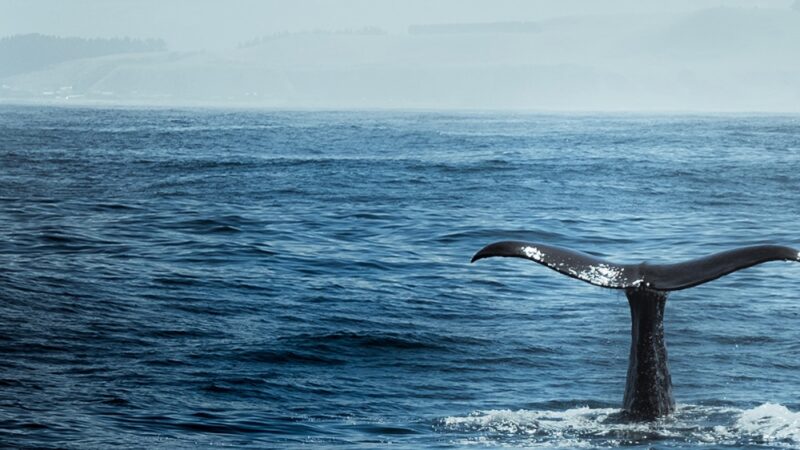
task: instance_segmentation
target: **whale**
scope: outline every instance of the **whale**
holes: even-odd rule
[[[668,294],[672,291],[687,289],[716,279],[739,270],[772,261],[800,261],[800,252],[794,248],[777,245],[761,245],[742,247],[683,262],[671,264],[617,264],[589,254],[556,246],[518,241],[500,241],[485,246],[473,256],[471,262],[492,257],[513,257],[526,259],[538,263],[564,275],[604,288],[624,290],[630,307],[631,319],[631,346],[622,408],[625,415],[635,420],[651,420],[668,415],[674,411],[675,407],[664,336],[664,311]]]

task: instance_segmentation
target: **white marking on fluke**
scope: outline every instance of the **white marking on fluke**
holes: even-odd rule
[[[545,255],[537,247],[528,246],[523,248],[523,251],[526,256],[536,261],[542,261]]]
[[[622,270],[603,264],[596,266],[592,266],[588,269],[583,271],[578,275],[580,278],[595,284],[603,286],[610,286],[616,284],[622,275]]]

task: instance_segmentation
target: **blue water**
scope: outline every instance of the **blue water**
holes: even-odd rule
[[[18,107],[0,107],[0,444],[13,447],[62,448],[532,448],[797,448],[800,441],[800,265],[773,261],[670,296],[666,313],[666,336],[678,410],[674,416],[651,423],[630,423],[619,418],[629,352],[629,311],[624,294],[584,284],[523,260],[493,259],[468,264],[473,252],[493,240],[518,239],[570,247],[621,262],[675,262],[742,245],[772,243],[800,247],[800,116],[321,112],[279,112]]]

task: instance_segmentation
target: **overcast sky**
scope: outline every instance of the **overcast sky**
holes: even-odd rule
[[[223,49],[257,37],[285,31],[338,30],[376,26],[393,33],[403,33],[410,24],[507,21],[533,21],[567,15],[590,14],[647,13],[686,11],[722,5],[733,6],[786,8],[793,0],[509,0],[112,0],[0,0],[0,36],[28,33],[39,33],[63,36],[163,38],[173,50]]]

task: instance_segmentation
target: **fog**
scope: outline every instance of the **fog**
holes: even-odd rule
[[[0,0],[0,102],[80,103],[162,105],[194,105],[281,108],[347,109],[352,108],[661,111],[763,111],[800,112],[800,1],[622,0],[609,1],[463,0],[411,0],[402,2],[375,0],[238,1],[156,0]]]

